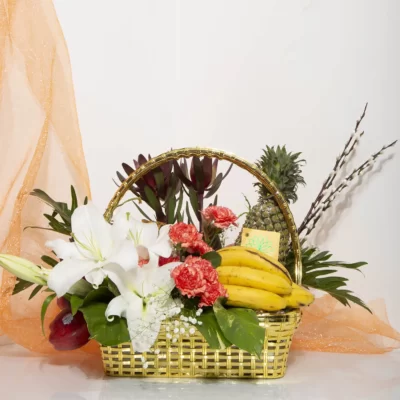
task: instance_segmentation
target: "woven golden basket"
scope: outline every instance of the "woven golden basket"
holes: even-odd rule
[[[221,350],[211,349],[201,334],[196,330],[194,334],[188,337],[182,335],[174,344],[167,336],[167,332],[176,321],[172,320],[164,323],[151,353],[135,353],[130,342],[115,346],[101,346],[101,351],[105,373],[110,376],[124,377],[183,378],[279,378],[285,375],[290,346],[295,331],[301,321],[301,310],[293,310],[288,312],[264,313],[259,314],[260,325],[266,328],[266,335],[262,355],[260,359],[234,346]],[[110,202],[104,217],[110,221],[116,207],[131,185],[155,168],[168,161],[197,156],[206,156],[229,161],[251,173],[272,193],[286,220],[291,237],[295,258],[295,265],[296,283],[301,284],[302,272],[300,245],[294,220],[286,201],[270,179],[254,165],[234,155],[219,150],[199,148],[186,148],[168,152],[150,160],[135,171],[121,185]],[[146,363],[145,369],[143,359]]]

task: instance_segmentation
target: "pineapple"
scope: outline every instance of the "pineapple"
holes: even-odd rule
[[[299,158],[302,153],[288,153],[285,146],[271,147],[267,146],[261,157],[256,163],[257,167],[264,171],[274,183],[289,203],[293,203],[297,200],[297,196],[296,192],[299,184],[306,185],[300,168],[304,165],[305,161]],[[258,188],[259,198],[257,204],[250,208],[245,220],[244,227],[262,230],[280,232],[280,243],[279,260],[284,262],[288,253],[290,244],[290,237],[288,228],[283,214],[273,197],[262,184],[256,182],[255,186]],[[237,239],[236,244],[239,245],[241,241],[241,233]]]

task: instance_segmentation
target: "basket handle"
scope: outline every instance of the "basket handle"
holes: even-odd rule
[[[251,163],[233,154],[219,150],[207,148],[197,148],[184,148],[176,150],[171,150],[151,159],[130,174],[124,182],[120,186],[109,203],[104,216],[107,221],[111,221],[113,213],[120,201],[132,185],[152,170],[169,161],[178,160],[182,158],[199,157],[205,156],[222,160],[228,161],[250,172],[273,196],[284,216],[291,237],[295,261],[295,280],[297,284],[301,284],[302,276],[301,248],[298,234],[294,219],[287,202],[271,180],[264,172]]]

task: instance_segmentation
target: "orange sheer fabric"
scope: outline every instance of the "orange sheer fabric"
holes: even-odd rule
[[[373,310],[373,315],[359,306],[345,307],[329,295],[317,299],[310,307],[303,310],[303,318],[299,328],[295,334],[292,348],[302,350],[343,353],[378,354],[394,350],[400,347],[400,333],[390,326],[386,312],[384,300],[376,300],[368,305]]]
[[[3,0],[0,4],[0,133],[2,152],[2,166],[0,170],[0,252],[17,253],[40,264],[40,256],[46,253],[44,242],[55,235],[51,232],[31,229],[23,231],[23,227],[31,225],[46,225],[42,215],[46,207],[36,199],[28,196],[32,188],[41,188],[54,198],[65,201],[69,198],[69,185],[74,185],[80,198],[91,194],[77,118],[68,52],[51,0]],[[372,316],[359,307],[345,308],[329,297],[324,297],[305,310],[303,321],[295,337],[293,348],[320,351],[366,353],[381,353],[399,347],[400,334],[391,328],[383,311],[376,308],[377,315]],[[0,296],[0,331],[17,343],[33,351],[48,353],[54,351],[41,332],[40,321],[40,306],[46,294],[39,295],[28,302],[30,290],[11,297],[15,279],[5,272],[2,277]],[[54,303],[46,319],[46,327],[58,310]],[[98,352],[96,343],[90,343],[84,350]],[[383,320],[376,317],[383,314]]]
[[[41,188],[55,199],[66,200],[70,198],[69,192],[70,184],[74,185],[80,198],[90,194],[89,182],[81,140],[75,102],[68,51],[51,1],[42,0],[3,0],[0,4],[0,131],[2,154],[2,165],[0,171],[0,252],[21,255],[38,263],[45,252],[44,242],[54,234],[47,231],[30,229],[23,231],[23,227],[31,225],[46,226],[43,214],[46,208],[39,200],[29,196],[32,188]],[[40,321],[40,308],[46,292],[29,301],[30,289],[11,298],[15,279],[3,271],[0,296],[0,331],[19,344],[34,351],[51,352],[52,348],[41,332]],[[58,310],[54,303],[48,314],[47,325]]]

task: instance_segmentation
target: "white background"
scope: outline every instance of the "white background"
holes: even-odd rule
[[[70,51],[78,110],[94,200],[100,206],[106,206],[115,189],[112,179],[123,161],[130,163],[141,152],[156,155],[171,148],[200,145],[228,150],[253,161],[265,145],[286,144],[291,151],[302,151],[308,162],[304,170],[307,186],[299,190],[300,200],[292,207],[297,221],[301,221],[349,136],[367,100],[369,107],[363,126],[366,132],[351,165],[357,166],[384,144],[399,138],[400,71],[399,50],[400,3],[396,0],[243,1],[231,0],[176,1],[94,0],[54,0],[55,5]],[[365,275],[352,272],[350,287],[366,300],[382,297],[386,299],[391,323],[400,330],[399,295],[398,231],[399,221],[398,193],[400,157],[396,148],[394,158],[380,164],[349,192],[338,199],[338,207],[325,222],[328,228],[314,239],[322,248],[331,250],[337,259],[349,261],[367,260],[370,265],[364,269]],[[252,178],[235,170],[223,186],[221,202],[240,213],[245,209],[242,191],[254,202],[257,196],[252,191]]]

